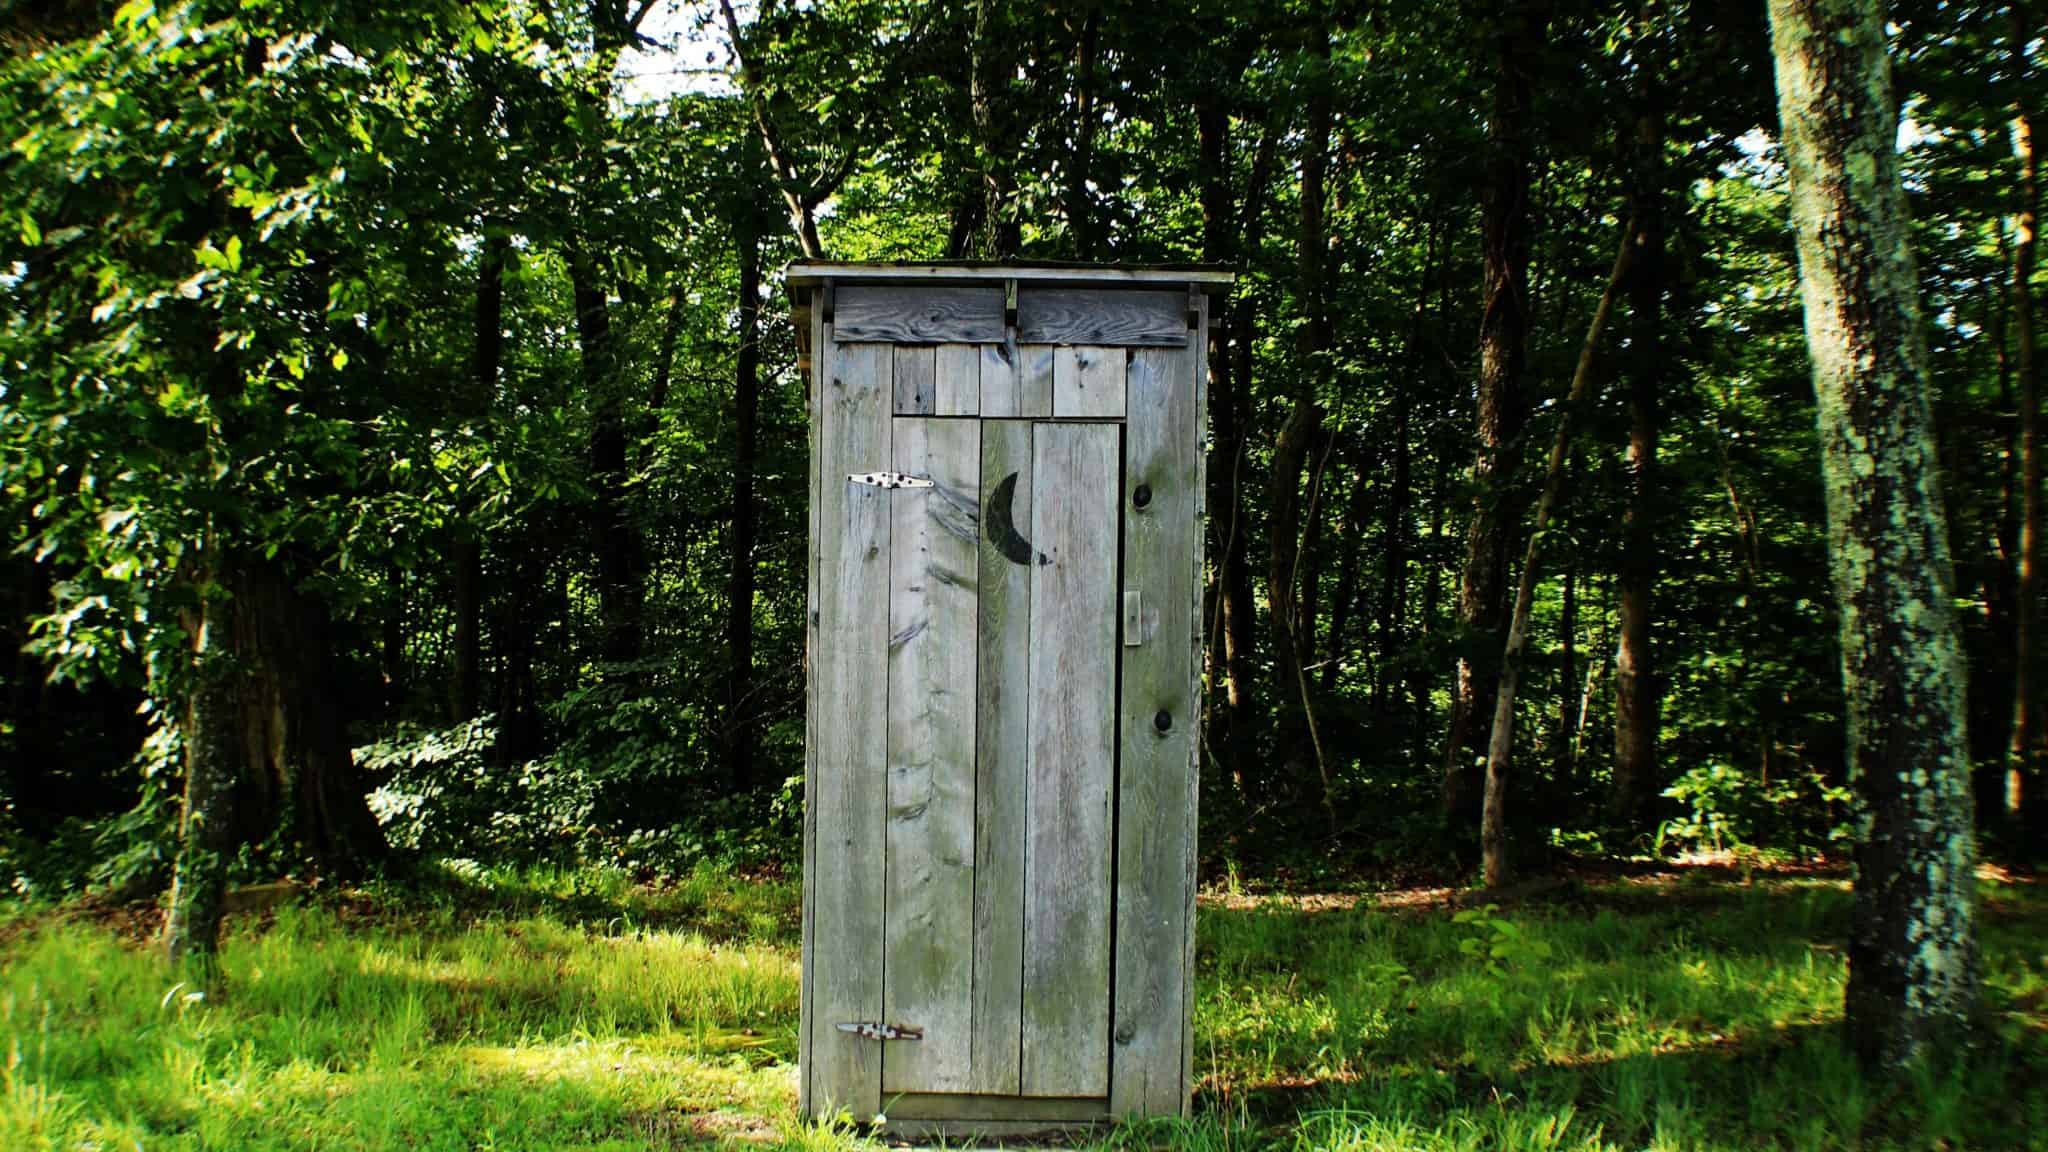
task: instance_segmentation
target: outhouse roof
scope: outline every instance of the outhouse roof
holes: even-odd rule
[[[1040,286],[1192,286],[1206,292],[1220,291],[1233,282],[1236,273],[1224,267],[1196,264],[1120,264],[1044,262],[993,263],[970,261],[884,262],[851,262],[820,260],[798,260],[787,265],[784,278],[790,289],[808,288],[827,281],[843,283],[957,283],[1013,281]]]

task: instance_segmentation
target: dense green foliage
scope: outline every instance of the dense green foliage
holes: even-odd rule
[[[345,874],[382,853],[360,820],[294,798],[368,793],[400,849],[501,859],[605,859],[652,867],[787,854],[802,737],[803,391],[774,271],[815,235],[831,257],[1220,260],[1242,272],[1211,359],[1227,366],[1211,417],[1211,706],[1204,807],[1211,864],[1469,864],[1470,813],[1437,810],[1450,696],[1457,659],[1498,660],[1500,603],[1468,620],[1458,606],[1465,523],[1490,499],[1518,521],[1622,221],[1661,204],[1663,257],[1621,303],[1574,439],[1522,687],[1510,822],[1523,860],[1555,848],[1833,850],[1848,826],[1835,629],[1822,552],[1820,486],[1760,11],[1706,4],[1556,4],[1531,48],[1528,364],[1508,445],[1525,463],[1496,497],[1472,480],[1486,126],[1501,67],[1491,44],[1513,6],[963,6],[881,2],[682,8],[597,2],[584,6],[165,4],[15,14],[0,83],[1,506],[9,535],[0,702],[0,851],[18,888],[161,884],[173,825],[189,649],[204,600],[234,602],[249,748],[240,814],[251,874],[311,863]],[[1896,11],[1914,194],[1986,831],[2000,832],[2011,716],[2019,492],[2010,252],[2019,185],[2004,123],[2039,87],[2000,7],[1941,4]],[[1612,777],[1619,589],[1634,570],[1649,572],[1651,779]],[[1646,504],[1632,506],[1631,395],[1655,396]],[[1307,116],[1329,106],[1321,211],[1303,203]],[[1346,817],[1301,860],[1278,831],[1317,827],[1326,800]],[[1297,411],[1315,422],[1302,442],[1280,435]]]

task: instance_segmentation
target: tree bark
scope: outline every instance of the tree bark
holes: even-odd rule
[[[2029,779],[2039,781],[2048,752],[2048,721],[2040,678],[2040,584],[2043,483],[2039,438],[2040,408],[2031,286],[2036,262],[2038,210],[2038,165],[2033,144],[2031,115],[2025,98],[2026,46],[2036,32],[2023,0],[2014,0],[2011,11],[2010,57],[2016,96],[2010,139],[2021,174],[2012,250],[2011,300],[2014,378],[2017,385],[2021,507],[2016,587],[2013,720],[2001,813],[2009,824],[2017,826],[2022,816]]]
[[[1655,53],[1647,51],[1639,64],[1639,108],[1634,124],[1629,201],[1637,249],[1628,287],[1630,306],[1630,354],[1628,360],[1628,501],[1622,533],[1622,557],[1618,574],[1619,623],[1616,659],[1615,752],[1608,817],[1617,826],[1633,828],[1645,818],[1657,789],[1656,751],[1661,709],[1652,646],[1652,597],[1659,570],[1656,523],[1659,483],[1656,473],[1664,351],[1662,337],[1664,292],[1663,117]]]
[[[1961,1036],[1976,996],[1973,808],[1963,716],[1963,672],[1950,580],[1950,556],[1941,504],[1924,336],[1895,143],[1897,126],[1882,6],[1877,0],[1769,0],[1777,83],[1818,415],[1832,573],[1839,609],[1850,772],[1860,816],[1846,1002],[1849,1038],[1870,1066],[1897,1069]]]
[[[760,237],[751,195],[743,198],[735,228],[739,274],[739,334],[735,378],[735,453],[733,461],[733,504],[726,632],[728,660],[725,708],[725,770],[728,781],[741,789],[767,782],[753,780],[754,725],[752,719],[756,526],[755,487],[759,393]]]
[[[220,549],[209,543],[210,557],[200,590],[203,600],[193,632],[191,666],[184,730],[185,787],[180,844],[164,934],[165,949],[172,968],[204,992],[219,983],[217,954],[229,857],[236,840],[235,794],[238,777],[239,699],[234,680],[232,641],[234,626],[232,608],[220,578]]]
[[[1542,490],[1525,550],[1499,673],[1487,763],[1481,833],[1484,881],[1488,889],[1504,886],[1510,874],[1505,801],[1511,763],[1515,705],[1544,539],[1562,484],[1573,417],[1583,403],[1593,375],[1592,366],[1615,297],[1628,269],[1636,237],[1632,226],[1624,234],[1609,281],[1595,309],[1580,352],[1568,395],[1560,411]]]
[[[1499,636],[1504,623],[1506,565],[1518,517],[1512,488],[1521,453],[1519,440],[1526,414],[1523,387],[1529,317],[1528,284],[1532,232],[1530,162],[1533,145],[1533,60],[1542,52],[1547,32],[1547,10],[1540,0],[1503,0],[1494,45],[1496,79],[1488,127],[1489,140],[1482,208],[1484,270],[1476,424],[1478,441],[1474,470],[1476,494],[1458,587],[1457,617],[1464,636],[1464,652],[1457,661],[1444,763],[1442,811],[1448,825],[1469,828],[1482,780],[1481,761],[1472,755],[1479,717],[1486,712],[1487,691],[1497,679],[1490,655],[1501,650]]]

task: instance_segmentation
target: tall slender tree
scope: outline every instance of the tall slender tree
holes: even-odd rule
[[[1664,294],[1664,121],[1659,18],[1655,0],[1648,0],[1636,16],[1634,110],[1629,138],[1629,210],[1635,223],[1635,250],[1628,292],[1630,314],[1628,376],[1628,499],[1618,580],[1619,620],[1615,683],[1615,753],[1609,816],[1621,826],[1637,825],[1655,791],[1656,749],[1660,720],[1658,681],[1652,650],[1652,598],[1659,568],[1656,520],[1660,491],[1656,474],[1660,403],[1666,365],[1662,334]]]
[[[1500,0],[1492,12],[1490,51],[1494,78],[1482,199],[1483,277],[1476,420],[1478,443],[1473,473],[1475,494],[1458,585],[1457,614],[1466,641],[1456,665],[1441,800],[1445,819],[1468,828],[1478,812],[1484,760],[1474,755],[1481,725],[1489,715],[1506,608],[1506,571],[1518,517],[1513,493],[1526,405],[1523,390],[1530,316],[1529,275],[1532,233],[1531,164],[1534,133],[1534,61],[1543,48],[1549,14],[1546,0]]]
[[[727,778],[736,786],[752,786],[754,727],[752,720],[756,516],[755,486],[758,455],[761,253],[761,226],[751,184],[736,197],[734,232],[739,267],[738,346],[735,360],[733,490],[730,565],[727,586],[727,641],[728,663],[724,731]]]
[[[1314,753],[1303,653],[1313,639],[1303,634],[1297,606],[1302,549],[1302,480],[1308,460],[1323,431],[1323,413],[1317,387],[1330,344],[1326,291],[1326,242],[1324,212],[1332,111],[1326,66],[1318,69],[1307,99],[1307,127],[1302,151],[1297,291],[1305,319],[1299,331],[1301,369],[1295,393],[1273,448],[1269,515],[1267,588],[1279,747],[1298,795],[1307,795],[1307,765]],[[1327,66],[1329,54],[1328,31],[1317,29],[1311,49],[1315,61]],[[1323,802],[1330,800],[1324,779]]]
[[[1897,126],[1884,9],[1879,0],[1770,0],[1774,57],[1819,428],[1832,574],[1838,604],[1850,767],[1861,816],[1846,1003],[1850,1035],[1860,1057],[1876,1067],[1899,1068],[1959,1034],[1976,995],[1973,804],[1964,729],[1963,682],[1917,283],[1895,145]]]
[[[2012,369],[2017,388],[2019,457],[2020,516],[2016,581],[2013,720],[2003,800],[2004,817],[2010,822],[2018,822],[2029,782],[2039,780],[2048,749],[2048,699],[2044,699],[2040,665],[2042,531],[2044,498],[2040,435],[2041,418],[2031,284],[2036,264],[2039,199],[2038,170],[2027,90],[2027,45],[2037,34],[2025,0],[2013,0],[2010,16],[2009,56],[2014,103],[2010,132],[2013,152],[2019,168],[2018,198],[2013,217],[2011,300]]]

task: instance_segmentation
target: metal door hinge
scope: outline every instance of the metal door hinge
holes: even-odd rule
[[[851,482],[888,489],[904,488],[909,489],[931,488],[935,484],[931,479],[894,472],[883,471],[861,474],[849,474],[848,479]]]
[[[857,1022],[843,1022],[836,1025],[838,1030],[865,1038],[884,1041],[899,1040],[916,1040],[923,1039],[923,1028],[865,1021]]]

